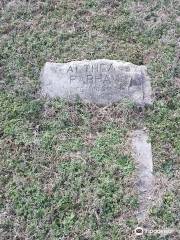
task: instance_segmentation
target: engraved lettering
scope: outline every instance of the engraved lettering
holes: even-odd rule
[[[98,64],[94,64],[96,65],[92,65],[92,73],[98,72],[99,71],[99,67]]]
[[[76,68],[76,74],[78,71],[78,67],[76,65],[75,70]]]
[[[102,74],[98,74],[100,75],[95,75],[95,80],[102,80]]]
[[[87,75],[86,77],[87,83],[93,83],[93,75]]]
[[[110,64],[108,71],[112,71],[113,69],[113,64]]]
[[[106,67],[105,69],[106,64],[102,63],[100,65],[100,71],[102,72],[106,71]]]
[[[92,65],[90,65],[90,72],[94,73],[93,72],[94,66]]]
[[[109,75],[105,75],[104,81],[106,82],[110,82],[110,76]]]
[[[84,65],[85,69],[86,74],[87,73],[89,68],[89,65]]]
[[[67,71],[67,73],[72,72],[73,72],[73,70],[71,66],[70,66]]]
[[[76,80],[76,77],[78,76],[71,75],[70,78],[70,83],[75,80]]]

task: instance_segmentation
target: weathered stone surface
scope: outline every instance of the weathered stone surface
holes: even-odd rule
[[[47,62],[44,67],[41,73],[42,93],[52,98],[55,97],[61,97],[71,101],[73,101],[78,97],[85,101],[105,105],[119,101],[123,98],[127,98],[138,104],[143,105],[152,103],[151,94],[151,88],[150,79],[147,74],[146,67],[144,66],[138,66],[131,63],[121,61],[101,59],[103,60],[93,60],[75,61],[67,63],[53,63]]]
[[[136,167],[137,179],[136,186],[139,193],[139,204],[140,202],[139,210],[137,215],[138,221],[143,222],[146,218],[148,214],[148,211],[151,205],[151,202],[153,198],[154,183],[153,166],[152,153],[151,144],[148,140],[148,135],[146,131],[144,130],[136,130],[132,132],[132,151],[135,162]]]

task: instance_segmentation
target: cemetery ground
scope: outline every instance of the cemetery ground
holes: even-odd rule
[[[180,20],[178,16],[178,1],[157,0],[143,1],[109,1],[83,0],[9,1],[5,0],[0,2],[0,123],[0,194],[0,239],[114,239],[134,239],[133,231],[138,225],[136,217],[138,206],[138,196],[134,182],[136,177],[134,173],[135,168],[130,150],[129,137],[130,132],[135,129],[147,128],[151,139],[153,155],[154,171],[156,179],[155,193],[149,213],[148,220],[140,226],[149,229],[179,229],[178,215],[179,211],[178,192],[178,155],[180,151],[179,134],[178,129],[180,100],[178,95],[180,84],[179,50],[178,27]],[[128,61],[138,65],[146,64],[152,80],[152,86],[155,100],[153,106],[140,108],[131,103],[126,101],[104,107],[85,103],[79,100],[75,103],[69,103],[59,99],[49,100],[41,97],[39,93],[40,87],[39,77],[41,68],[46,61],[61,62],[88,59],[99,59],[101,58],[114,59]],[[146,234],[140,239],[178,239],[178,235],[164,236],[152,234]]]

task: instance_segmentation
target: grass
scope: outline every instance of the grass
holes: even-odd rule
[[[179,209],[178,196],[178,159],[180,148],[178,129],[179,119],[179,88],[177,82],[180,77],[178,41],[178,1],[117,1],[73,0],[18,1],[10,2],[5,0],[1,2],[0,19],[0,89],[0,148],[1,164],[0,231],[1,239],[114,239],[133,239],[132,231],[139,225],[135,216],[138,206],[138,199],[134,187],[134,166],[128,144],[128,135],[131,130],[144,127],[149,129],[152,144],[155,173],[157,181],[157,195],[144,227],[152,229],[174,228],[178,229],[178,213]],[[41,98],[39,94],[39,80],[40,70],[46,61],[65,62],[73,60],[92,59],[98,58],[120,59],[138,64],[146,64],[151,77],[155,99],[154,105],[146,109],[138,109],[132,103],[122,102],[106,107],[102,107],[81,102],[69,103],[59,99],[49,100]],[[148,235],[142,239],[179,239],[175,234],[167,237]]]

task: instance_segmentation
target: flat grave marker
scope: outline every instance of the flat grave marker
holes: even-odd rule
[[[74,101],[78,97],[87,102],[106,105],[116,102],[124,98],[129,99],[136,103],[141,105],[152,104],[150,79],[147,73],[147,70],[145,66],[138,66],[131,63],[115,60],[99,59],[101,60],[91,60],[75,61],[67,63],[55,63],[47,62],[44,67],[41,73],[42,94],[51,97],[49,98],[60,97],[67,100]]]

